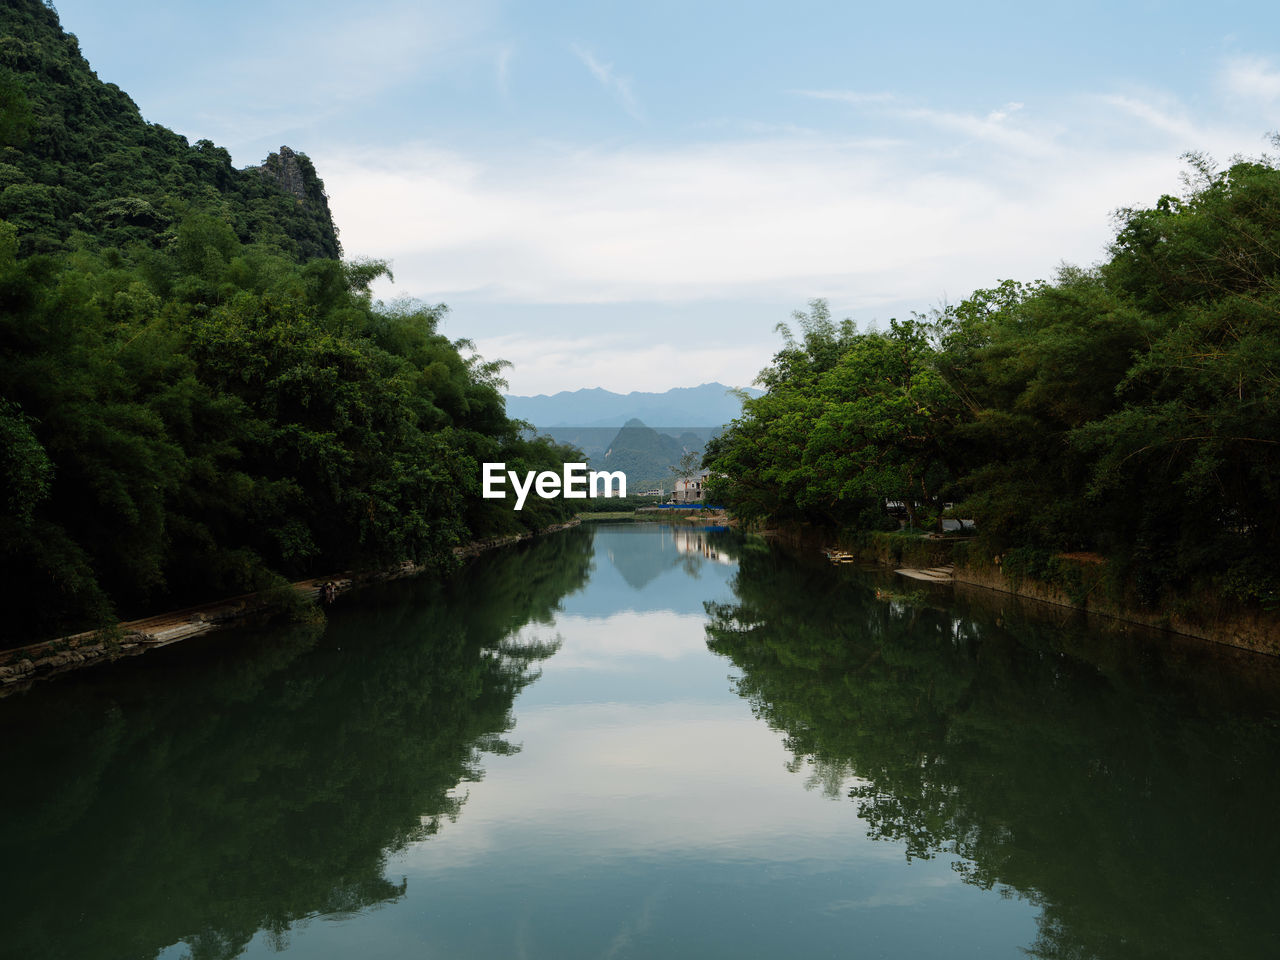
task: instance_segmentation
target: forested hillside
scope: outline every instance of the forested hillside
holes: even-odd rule
[[[124,92],[97,79],[51,8],[36,0],[12,0],[0,10],[0,496],[0,577],[6,602],[0,643],[9,646],[155,608],[280,583],[280,578],[407,559],[447,566],[459,541],[560,519],[561,501],[532,500],[522,513],[479,497],[479,461],[504,459],[512,469],[558,469],[565,451],[548,443],[523,440],[503,409],[499,363],[483,361],[437,331],[444,307],[386,308],[373,302],[368,286],[386,267],[376,262],[342,263],[322,184],[307,157],[282,148],[260,168],[235,170],[226,151],[145,122]]]
[[[685,432],[679,437],[656,431],[635,418],[628,422],[614,436],[605,452],[592,460],[592,465],[599,469],[624,472],[628,479],[628,489],[634,493],[650,487],[662,487],[670,491],[674,482],[671,469],[687,451],[700,454],[705,441],[692,432]]]
[[[956,501],[955,514],[977,521],[977,556],[1003,563],[1005,571],[1051,581],[1070,578],[1061,555],[1087,553],[1106,564],[1114,593],[1145,606],[1189,604],[1198,589],[1245,607],[1280,607],[1280,243],[1280,169],[1273,158],[1234,162],[1224,171],[1194,156],[1186,190],[1179,196],[1163,196],[1153,208],[1122,210],[1108,260],[1093,269],[1064,268],[1053,283],[1004,283],[947,308],[875,331],[833,321],[824,303],[816,301],[760,378],[768,393],[744,402],[744,415],[708,449],[706,465],[724,475],[718,495],[744,516],[857,530],[897,527],[884,510],[885,499],[903,501],[918,526],[935,524],[945,502]]]
[[[173,241],[182,219],[193,210],[216,210],[241,241],[270,245],[292,259],[338,258],[340,250],[322,186],[308,158],[287,150],[272,155],[262,167],[236,170],[227,151],[204,139],[191,146],[185,138],[162,126],[145,122],[130,97],[113,84],[101,83],[81,55],[75,37],[62,31],[55,11],[38,0],[7,0],[0,11],[0,217],[17,228],[20,254],[47,253],[89,244],[162,246]]]

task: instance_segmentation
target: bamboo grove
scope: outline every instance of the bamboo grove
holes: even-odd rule
[[[561,502],[539,500],[518,515],[479,498],[479,462],[498,459],[522,470],[558,469],[566,451],[529,435],[505,416],[499,362],[486,362],[439,331],[443,306],[375,304],[369,286],[388,269],[382,262],[343,262],[322,185],[307,157],[282,149],[261,167],[236,170],[226,151],[145,122],[125,93],[97,79],[51,8],[35,0],[20,0],[0,10],[0,486],[0,580],[6,605],[0,645],[12,645],[172,605],[279,585],[287,578],[408,560],[446,569],[461,541],[553,523],[566,513]]]

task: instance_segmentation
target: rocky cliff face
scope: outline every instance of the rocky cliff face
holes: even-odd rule
[[[282,145],[278,152],[271,153],[260,166],[250,168],[245,172],[256,171],[267,181],[276,187],[283,193],[294,198],[316,226],[319,234],[318,240],[325,256],[336,258],[340,256],[340,248],[328,203],[328,197],[312,163],[306,155],[294,151],[286,145]]]
[[[307,188],[306,177],[298,154],[286,145],[282,145],[278,153],[273,153],[268,156],[264,163],[255,169],[278,186],[281,190],[301,200],[307,200]]]

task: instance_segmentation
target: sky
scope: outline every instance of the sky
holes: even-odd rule
[[[1104,258],[1117,211],[1181,192],[1186,152],[1205,152],[1220,163],[1272,149],[1267,134],[1280,129],[1280,5],[1262,2],[1013,4],[999,3],[502,2],[226,0],[217,4],[179,0],[57,0],[59,15],[100,77],[129,92],[147,119],[228,148],[239,167],[257,163],[284,144],[311,157],[327,188],[345,255],[389,260],[395,280],[374,288],[378,297],[448,303],[447,335],[471,338],[485,357],[510,360],[510,392],[529,395],[586,387],[655,391],[712,381],[747,386],[782,343],[774,327],[816,297],[865,328],[958,301],[1003,279],[1051,279],[1063,263],[1087,267]]]

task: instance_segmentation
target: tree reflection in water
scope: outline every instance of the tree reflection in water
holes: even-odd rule
[[[972,884],[1029,899],[1040,906],[1039,935],[1029,953],[1044,958],[1271,956],[1275,939],[1268,920],[1280,898],[1280,831],[1271,814],[1280,789],[1276,662],[1198,645],[1146,640],[1023,615],[1006,597],[1000,616],[959,599],[944,606],[877,601],[871,579],[842,570],[802,565],[764,548],[744,550],[734,584],[736,603],[709,605],[708,646],[738,666],[737,692],[778,732],[812,788],[851,797],[871,836],[901,844],[908,858],[952,857],[956,871]]]
[[[535,667],[556,645],[513,642],[511,634],[530,621],[549,622],[559,600],[586,582],[592,553],[589,533],[573,531],[482,558],[447,585],[403,582],[337,606],[327,629],[301,628],[215,636],[204,646],[177,647],[52,683],[0,703],[0,763],[6,785],[0,796],[0,884],[6,955],[29,958],[142,958],[184,940],[193,960],[234,957],[260,929],[281,946],[303,918],[363,911],[403,895],[406,884],[385,877],[387,855],[436,832],[460,810],[459,786],[482,777],[481,754],[509,752],[512,700],[536,675]]]

